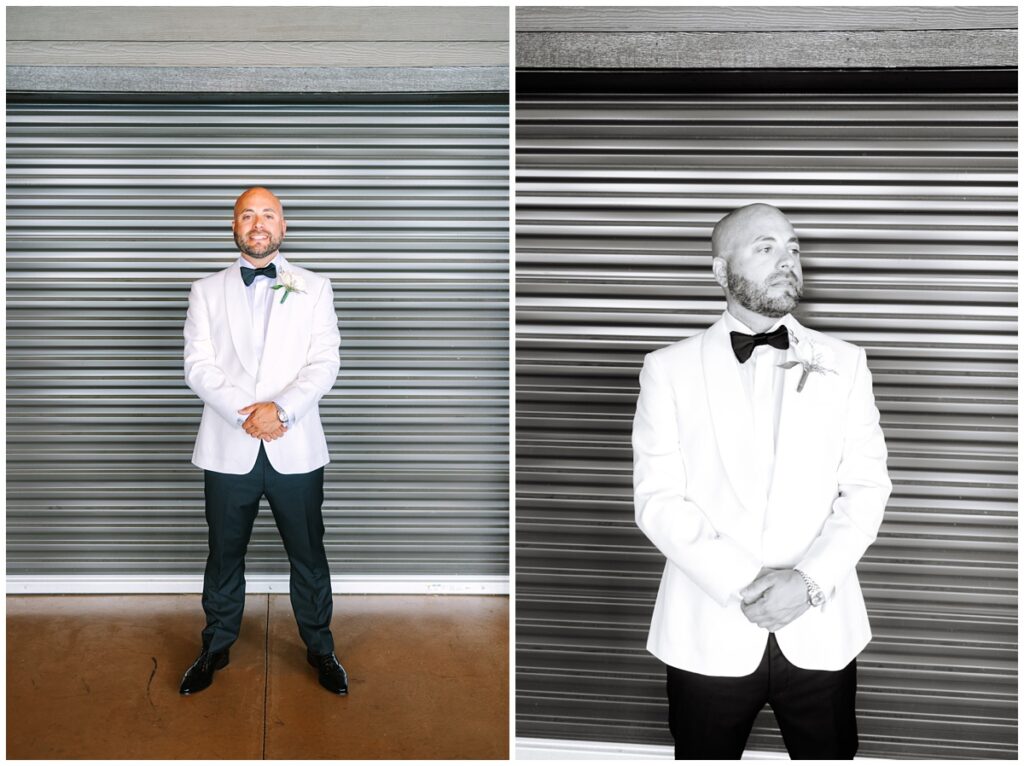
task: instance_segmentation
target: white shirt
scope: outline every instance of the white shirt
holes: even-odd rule
[[[752,409],[762,404],[754,401],[754,381],[756,371],[760,365],[774,365],[774,373],[771,377],[771,404],[773,411],[774,436],[777,441],[781,409],[785,369],[777,366],[786,361],[787,353],[785,349],[777,349],[767,344],[756,346],[751,356],[745,363],[740,363],[734,356],[747,397]],[[751,335],[758,334],[725,310],[724,319],[728,330]],[[772,332],[788,320],[792,320],[791,315],[787,314],[776,321],[767,332]]]
[[[251,284],[245,287],[251,311],[253,334],[253,345],[258,365],[261,361],[264,350],[267,329],[273,302],[279,292],[272,289],[279,279],[271,279],[262,275],[257,275]],[[288,264],[284,256],[278,253],[270,263],[274,264],[279,278],[282,270],[287,270]],[[255,269],[252,263],[240,254],[238,262],[241,268]],[[246,417],[240,416],[238,423],[243,423]],[[286,426],[290,426],[290,415],[284,414],[289,417]]]
[[[733,354],[752,414],[754,452],[758,457],[751,467],[751,483],[761,491],[766,502],[771,489],[781,408],[785,370],[778,366],[786,360],[786,351],[767,344],[756,346],[746,362],[740,363]],[[756,333],[726,310],[724,317],[727,330],[752,335]],[[768,331],[773,331],[786,322],[787,315],[775,322]]]
[[[258,364],[262,357],[272,304],[276,293],[272,288],[278,281],[258,274],[251,284],[246,287],[246,292],[252,314],[254,348]],[[287,262],[283,256],[279,254],[270,263],[274,264],[279,276],[282,269],[287,271]],[[241,255],[238,262],[241,268],[254,269],[254,265]]]

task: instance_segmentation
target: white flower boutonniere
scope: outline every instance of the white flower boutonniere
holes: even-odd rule
[[[283,304],[289,295],[294,292],[299,293],[305,293],[305,284],[303,279],[299,276],[288,271],[281,271],[279,275],[280,283],[273,286],[271,289],[276,290],[284,289],[280,302]]]
[[[783,363],[777,366],[787,369],[800,365],[804,368],[796,391],[801,393],[811,372],[824,374],[829,373],[836,374],[836,370],[827,366],[831,361],[830,349],[816,347],[810,338],[799,339],[794,333],[790,332],[790,346],[793,350],[798,360]]]

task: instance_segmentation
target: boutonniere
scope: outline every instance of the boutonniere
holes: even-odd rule
[[[305,284],[303,279],[299,276],[291,272],[282,270],[279,275],[280,283],[273,286],[271,289],[276,290],[284,289],[280,302],[282,305],[291,293],[305,293]]]
[[[798,359],[777,365],[785,370],[800,365],[804,368],[797,387],[797,392],[802,392],[810,373],[829,373],[836,374],[836,370],[827,366],[831,361],[830,349],[817,347],[809,338],[799,339],[794,333],[790,332],[790,346]]]

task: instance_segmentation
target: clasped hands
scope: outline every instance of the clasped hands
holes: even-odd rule
[[[238,410],[239,414],[248,415],[247,419],[243,422],[242,427],[250,436],[265,441],[271,441],[283,436],[287,429],[278,417],[277,408],[274,402],[258,402]]]
[[[740,591],[742,611],[750,621],[771,632],[775,632],[791,622],[804,613],[809,607],[807,587],[799,573],[791,569],[771,569],[764,567],[754,580]]]

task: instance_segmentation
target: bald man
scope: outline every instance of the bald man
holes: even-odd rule
[[[288,262],[279,250],[288,228],[279,199],[266,188],[248,188],[235,202],[232,229],[240,256],[231,266],[192,284],[185,327],[185,381],[205,404],[191,462],[203,469],[209,549],[201,601],[206,617],[201,653],[182,678],[180,694],[193,694],[211,685],[215,671],[228,666],[229,649],[239,635],[245,598],[244,558],[261,497],[268,500],[289,559],[291,603],[309,663],[317,670],[320,685],[337,694],[347,694],[347,675],[336,656],[330,627],[333,603],[322,516],[324,465],[330,461],[317,402],[333,387],[339,368],[339,335],[331,285],[327,279]]]
[[[633,432],[636,523],[666,558],[649,634],[648,650],[666,664],[670,727],[678,759],[739,759],[759,710],[770,704],[792,758],[851,759],[858,745],[855,713],[856,657],[872,637],[855,567],[878,531],[891,488],[886,465],[887,454],[863,349],[805,327],[791,315],[802,295],[803,283],[798,235],[778,208],[756,203],[731,212],[717,223],[712,234],[712,272],[725,295],[726,311],[710,328],[645,356]]]

